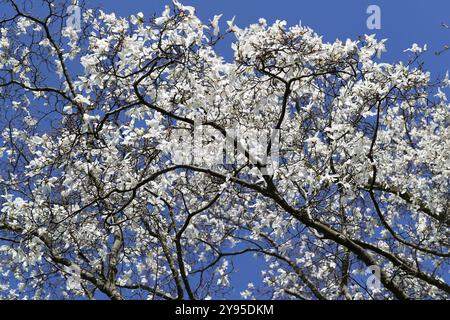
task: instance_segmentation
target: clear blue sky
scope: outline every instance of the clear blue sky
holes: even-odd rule
[[[350,38],[354,39],[361,35],[375,33],[379,39],[387,38],[387,52],[382,55],[382,61],[393,62],[406,59],[407,55],[402,51],[410,47],[413,42],[421,46],[428,44],[428,51],[425,56],[425,67],[431,71],[433,76],[443,75],[450,66],[450,50],[444,54],[437,56],[435,52],[441,50],[445,44],[450,44],[450,29],[443,28],[441,24],[444,22],[450,25],[450,0],[394,0],[373,1],[359,0],[279,0],[275,1],[249,0],[184,0],[182,4],[195,6],[197,14],[205,23],[216,14],[223,13],[222,22],[224,27],[226,21],[236,15],[236,24],[241,28],[258,21],[259,17],[264,17],[270,23],[278,19],[287,21],[289,25],[301,23],[312,28],[327,41],[333,41],[337,38],[343,39]],[[128,0],[124,1],[98,0],[89,0],[88,5],[98,7],[107,12],[113,12],[121,16],[127,16],[141,11],[148,17],[155,13],[159,15],[166,4],[170,4],[171,0]],[[234,289],[230,293],[229,298],[240,298],[239,292],[245,289],[247,283],[251,281],[258,283],[260,279],[260,271],[263,264],[252,258],[250,254],[239,258],[235,267],[240,270],[233,278]],[[372,4],[380,6],[381,12],[381,30],[369,30],[366,25],[366,21],[369,16],[366,12],[367,7]],[[234,40],[231,35],[219,48],[223,56],[229,60],[233,56],[229,44]]]

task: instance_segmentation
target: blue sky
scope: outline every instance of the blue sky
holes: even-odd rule
[[[195,6],[197,14],[205,23],[216,14],[223,14],[222,23],[236,16],[235,23],[241,28],[256,22],[263,16],[270,24],[278,19],[287,21],[289,25],[301,23],[312,28],[327,41],[333,41],[337,38],[344,40],[348,38],[356,39],[358,36],[375,33],[378,39],[387,38],[387,52],[382,55],[381,60],[388,62],[393,62],[407,59],[407,54],[402,51],[415,43],[428,46],[428,52],[424,55],[425,67],[432,72],[432,77],[442,76],[450,66],[450,51],[438,56],[434,54],[443,48],[445,44],[450,44],[450,29],[446,29],[440,24],[445,23],[450,24],[450,0],[381,1],[343,0],[281,0],[273,1],[251,0],[188,0],[180,2],[186,5]],[[107,12],[113,12],[121,16],[127,16],[142,11],[147,18],[155,13],[159,15],[166,4],[170,4],[171,0],[130,0],[122,1],[100,0],[88,0],[89,6],[98,7]],[[239,270],[233,278],[234,289],[229,293],[228,298],[240,298],[239,292],[243,291],[249,281],[260,282],[262,262],[253,258],[250,254],[239,258],[235,266]],[[369,16],[366,12],[369,5],[378,5],[381,10],[381,30],[368,30],[366,23]],[[232,51],[229,45],[234,39],[231,35],[219,48],[221,54],[229,61],[232,57]]]

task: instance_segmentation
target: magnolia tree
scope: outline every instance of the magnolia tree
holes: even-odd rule
[[[220,15],[203,24],[193,8],[174,1],[160,16],[146,17],[141,13],[125,18],[61,1],[48,0],[23,2],[9,0],[1,2],[0,35],[1,162],[0,189],[0,294],[3,299],[83,298],[140,299],[192,299],[227,298],[235,285],[233,276],[242,266],[242,255],[254,256],[260,281],[243,285],[242,298],[301,299],[446,299],[450,291],[448,280],[449,246],[450,107],[444,92],[450,83],[448,77],[433,79],[420,62],[421,48],[414,44],[403,63],[377,63],[376,53],[384,49],[384,42],[367,35],[357,40],[326,42],[309,28],[299,25],[288,27],[283,20],[270,25],[264,20],[241,29],[231,20],[219,27]],[[225,37],[232,37],[233,60],[227,61],[215,50]]]

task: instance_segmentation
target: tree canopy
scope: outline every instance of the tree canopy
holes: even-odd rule
[[[242,29],[231,20],[222,25],[219,15],[204,23],[195,15],[195,9],[175,1],[159,16],[136,15],[125,18],[81,5],[80,29],[66,23],[70,2],[46,0],[34,1],[35,11],[22,1],[6,0],[0,5],[6,9],[0,20],[0,208],[0,297],[9,299],[75,297],[95,298],[99,292],[112,299],[207,299],[227,296],[241,255],[253,255],[264,263],[260,284],[251,283],[241,294],[245,298],[302,299],[444,299],[448,297],[448,248],[450,152],[450,106],[445,94],[449,78],[435,79],[422,67],[420,46],[410,47],[408,60],[396,63],[377,63],[376,53],[384,49],[384,42],[367,35],[357,39],[328,43],[308,27],[277,21],[270,25],[263,19]],[[226,61],[215,49],[226,37],[233,37],[233,61]],[[380,286],[373,287],[365,281],[368,268],[379,273]],[[220,161],[226,145],[231,149],[232,158]],[[192,138],[201,130],[201,141]]]

